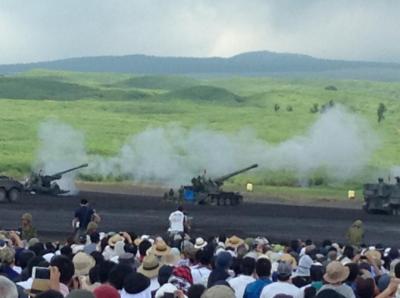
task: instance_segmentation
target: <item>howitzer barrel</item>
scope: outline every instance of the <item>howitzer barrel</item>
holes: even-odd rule
[[[232,177],[242,173],[250,170],[254,168],[258,167],[258,164],[254,164],[250,166],[237,171],[231,173],[220,177],[214,180],[215,182],[216,183],[220,185],[226,180]]]
[[[65,174],[69,172],[83,168],[88,167],[88,164],[86,163],[81,165],[80,165],[76,167],[71,168],[63,171],[58,172],[50,176],[56,177],[61,177],[59,178],[56,179],[60,179],[63,174]]]

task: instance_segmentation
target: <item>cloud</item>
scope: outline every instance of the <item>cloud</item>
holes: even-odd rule
[[[353,1],[279,0],[269,1],[255,0],[251,1],[227,0],[216,1],[206,0],[179,0],[173,1],[151,0],[146,1],[104,0],[61,0],[57,1],[47,0],[28,1],[20,0],[3,0],[0,4],[0,63],[24,62],[93,55],[119,55],[140,53],[169,56],[230,56],[244,51],[263,50],[304,53],[320,57],[365,60],[392,61],[400,62],[400,32],[397,28],[400,15],[400,1],[379,1],[357,0]]]

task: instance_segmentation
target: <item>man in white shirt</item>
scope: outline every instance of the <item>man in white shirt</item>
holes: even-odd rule
[[[240,274],[236,277],[229,280],[228,281],[229,285],[234,289],[236,298],[243,298],[244,292],[248,284],[254,282],[255,278],[253,277],[255,269],[256,262],[254,258],[249,257],[245,257],[242,261],[241,268],[242,274]]]
[[[199,256],[199,262],[196,266],[191,268],[191,272],[193,280],[193,284],[201,284],[207,287],[207,284],[209,276],[211,272],[211,263],[213,258],[213,254],[212,251],[208,250],[201,250],[196,253],[196,256]]]
[[[299,298],[301,295],[301,290],[295,286],[290,282],[290,278],[292,273],[292,268],[290,264],[285,262],[280,262],[277,269],[277,275],[278,281],[270,284],[264,287],[261,294],[260,298],[272,298],[278,295],[284,295],[289,296],[295,298]]]
[[[185,220],[185,216],[183,212],[183,207],[181,206],[179,206],[176,211],[172,212],[169,217],[169,221],[170,225],[168,231],[171,235],[178,234],[183,234],[184,232]]]

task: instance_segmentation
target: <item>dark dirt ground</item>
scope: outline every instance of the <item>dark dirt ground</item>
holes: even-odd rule
[[[400,244],[400,217],[366,214],[361,209],[349,208],[339,208],[316,206],[300,206],[268,200],[264,203],[252,202],[246,202],[238,206],[202,206],[190,204],[185,204],[185,211],[193,218],[192,229],[193,236],[201,235],[206,237],[223,233],[229,236],[235,234],[242,237],[262,235],[273,241],[285,241],[296,238],[311,239],[318,242],[328,238],[343,243],[345,232],[355,219],[361,219],[365,224],[366,237],[364,241],[368,244],[382,243],[388,245]],[[6,203],[0,204],[0,227],[4,229],[15,229],[19,224],[20,216],[25,212],[30,212],[33,216],[35,226],[42,238],[62,240],[71,233],[71,222],[74,211],[79,205],[79,200],[86,197],[102,218],[99,230],[105,231],[130,231],[140,234],[164,234],[168,225],[168,215],[176,208],[176,204],[169,202],[164,202],[159,196],[139,194],[125,194],[82,191],[79,195],[68,197],[35,196],[27,195],[17,203],[11,204]]]

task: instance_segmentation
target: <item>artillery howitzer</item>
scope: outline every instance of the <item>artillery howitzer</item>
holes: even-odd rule
[[[164,194],[165,199],[175,200],[177,199],[187,201],[193,201],[199,204],[236,205],[240,204],[244,198],[239,192],[227,192],[222,190],[223,183],[230,178],[257,167],[258,167],[257,163],[253,165],[220,177],[213,179],[200,176],[192,178],[191,185],[181,186],[178,192],[178,197],[172,189],[169,192]]]
[[[25,190],[30,192],[55,195],[68,193],[68,190],[62,190],[58,184],[54,181],[61,179],[64,174],[83,168],[88,166],[88,163],[62,171],[61,171],[51,175],[42,175],[41,172],[37,173],[32,173],[28,179],[25,185]]]
[[[379,178],[377,183],[364,184],[363,191],[364,199],[364,203],[363,208],[367,213],[374,212],[384,212],[389,214],[398,215],[400,214],[400,177],[396,177],[396,184],[389,184],[385,183],[383,179]]]

